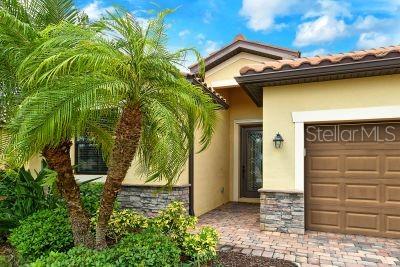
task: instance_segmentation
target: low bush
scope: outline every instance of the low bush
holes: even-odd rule
[[[102,194],[104,184],[103,183],[95,182],[91,182],[89,183],[82,183],[80,186],[81,197],[84,207],[89,213],[92,217],[96,215],[97,210],[99,209],[101,196]]]
[[[166,209],[162,210],[157,217],[153,218],[150,223],[152,227],[160,229],[163,233],[167,235],[174,241],[179,245],[183,244],[186,235],[189,231],[194,229],[197,222],[198,221],[196,217],[188,215],[188,214],[184,205],[182,202],[173,202],[168,205]]]
[[[47,256],[37,260],[29,266],[34,267],[43,267],[47,266],[68,267],[117,266],[178,266],[180,262],[180,251],[176,244],[163,234],[149,230],[134,234],[129,234],[125,237],[116,246],[101,251],[97,251],[84,248],[74,248],[66,253],[51,253]]]
[[[175,266],[179,264],[181,252],[177,245],[166,236],[159,232],[149,229],[137,234],[132,234],[128,235],[120,241],[114,250],[117,260],[115,261],[118,266]]]
[[[185,237],[182,247],[184,255],[190,258],[190,261],[194,262],[199,264],[206,263],[216,258],[217,254],[216,252],[216,248],[218,241],[218,234],[216,230],[210,227],[203,227],[197,234],[192,234],[188,233]]]
[[[44,209],[51,209],[56,207],[59,203],[59,198],[54,194],[52,188],[46,185],[47,180],[54,177],[54,172],[48,169],[46,163],[43,161],[43,168],[34,179],[34,177],[31,172],[21,168],[18,170],[8,170],[0,172],[0,233],[7,233],[11,229],[17,226],[19,221],[31,215],[37,211]]]
[[[11,263],[9,261],[6,256],[4,256],[0,255],[0,266],[5,267],[12,267]]]
[[[165,210],[161,211],[159,215],[151,220],[150,224],[152,228],[158,229],[166,235],[170,237],[182,251],[183,256],[196,264],[201,264],[206,263],[216,257],[216,246],[218,242],[218,235],[215,229],[208,227],[201,228],[198,233],[193,233],[198,220],[196,217],[188,215],[184,205],[182,202],[171,202]]]
[[[106,251],[97,251],[82,247],[75,247],[65,253],[55,252],[50,252],[49,255],[42,257],[29,265],[31,267],[45,267],[49,266],[60,267],[75,267],[96,266],[100,267],[105,266],[105,267],[112,266],[116,266],[111,264],[112,260],[107,255]]]
[[[108,226],[108,236],[114,240],[119,241],[123,237],[128,234],[137,232],[148,227],[148,219],[144,216],[140,214],[130,210],[125,209],[119,211],[115,209],[111,217]]]
[[[53,210],[43,210],[33,214],[22,221],[18,227],[13,229],[9,237],[9,241],[15,248],[18,254],[23,261],[33,260],[41,256],[46,255],[52,251],[56,251],[63,252],[69,250],[73,245],[73,239],[72,232],[66,209],[62,208],[58,208]]]

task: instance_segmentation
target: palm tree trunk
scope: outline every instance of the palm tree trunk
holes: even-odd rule
[[[110,156],[109,167],[106,181],[104,187],[102,198],[100,205],[99,214],[96,231],[96,246],[98,249],[102,249],[106,247],[106,233],[109,219],[112,213],[114,204],[117,194],[120,190],[124,179],[135,155],[141,134],[142,120],[141,112],[139,106],[127,105],[123,110],[121,117],[116,127],[114,148]]]
[[[75,246],[82,245],[90,248],[94,247],[94,237],[90,230],[90,217],[83,207],[83,205],[80,196],[80,190],[73,173],[70,156],[70,149],[72,142],[68,140],[60,143],[58,146],[53,148],[47,147],[43,150],[43,155],[46,159],[49,167],[58,173],[57,184],[58,191],[65,200],[68,208],[70,221],[71,223]]]

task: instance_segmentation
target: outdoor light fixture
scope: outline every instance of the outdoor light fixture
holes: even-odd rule
[[[275,136],[273,140],[275,148],[279,149],[280,148],[282,147],[283,143],[284,140],[279,132],[275,135]]]

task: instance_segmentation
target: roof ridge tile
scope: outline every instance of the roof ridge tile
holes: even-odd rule
[[[391,46],[353,51],[342,53],[322,55],[318,55],[310,57],[303,57],[299,58],[287,59],[272,61],[266,61],[260,64],[253,64],[245,66],[240,69],[240,74],[243,75],[250,71],[258,73],[262,72],[268,69],[275,71],[281,70],[283,67],[288,66],[294,69],[298,68],[304,64],[309,64],[313,66],[317,66],[324,61],[328,61],[334,64],[339,63],[345,59],[351,59],[354,61],[362,60],[364,58],[368,56],[374,56],[377,58],[381,58],[387,56],[389,53],[394,52],[400,53],[400,45],[393,45]]]

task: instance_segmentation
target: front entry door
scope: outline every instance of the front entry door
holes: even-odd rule
[[[259,190],[262,186],[262,142],[263,138],[262,133],[262,125],[252,125],[250,126],[245,126],[241,127],[241,166],[240,193],[240,197],[249,198],[259,198],[258,188]]]

